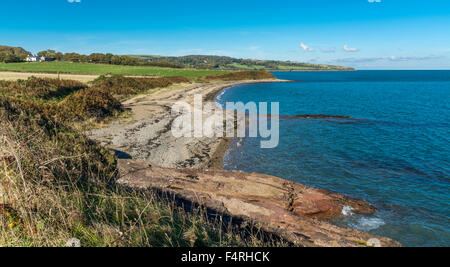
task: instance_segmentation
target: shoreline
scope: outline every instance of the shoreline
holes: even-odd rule
[[[223,160],[230,147],[231,141],[232,138],[224,137],[220,138],[220,142],[215,151],[209,160],[207,165],[211,168],[219,169],[223,170]],[[267,83],[273,83],[292,82],[294,81],[277,79],[272,81],[256,81],[252,83],[248,83],[248,82],[236,84],[231,86],[227,86],[221,87],[214,92],[214,91],[208,94],[204,97],[204,101],[209,102],[216,102],[216,97],[223,91],[238,85],[248,84]]]
[[[157,91],[135,96],[123,102],[124,107],[132,112],[131,117],[124,120],[113,121],[104,127],[88,131],[88,136],[115,151],[119,158],[130,158],[152,162],[163,167],[174,168],[222,168],[223,157],[228,150],[230,139],[221,137],[186,138],[188,137],[175,138],[171,133],[171,125],[176,116],[171,113],[171,106],[178,101],[183,101],[192,106],[195,94],[201,94],[204,101],[212,102],[222,90],[236,85],[256,83],[289,82],[285,80],[268,79],[262,80],[227,81],[198,84],[183,84],[161,89]]]
[[[363,201],[321,189],[309,187],[299,183],[282,178],[261,174],[223,170],[223,159],[230,146],[231,138],[200,138],[172,137],[171,126],[175,115],[171,114],[171,106],[178,101],[184,101],[192,106],[195,94],[202,94],[205,101],[213,101],[222,90],[238,85],[260,83],[287,82],[292,81],[272,80],[252,80],[179,85],[136,96],[123,102],[124,106],[131,111],[131,118],[114,121],[102,128],[90,130],[86,135],[114,151],[119,160],[119,176],[117,181],[119,185],[134,189],[154,191],[167,200],[176,200],[176,204],[191,210],[196,207],[205,207],[211,217],[224,216],[239,227],[248,223],[255,225],[266,234],[283,237],[293,244],[304,246],[368,246],[367,241],[374,238],[381,240],[382,246],[401,246],[398,242],[384,237],[374,236],[364,232],[334,225],[326,220],[343,216],[343,209],[350,209],[356,213],[369,215],[377,210]]]
[[[298,70],[294,69],[282,70],[277,69],[279,70],[267,70],[265,71],[274,72],[344,72],[349,71],[347,72],[359,71],[356,69],[338,70]]]

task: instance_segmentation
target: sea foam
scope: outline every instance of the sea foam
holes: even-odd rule
[[[385,225],[385,223],[382,219],[374,217],[363,217],[359,219],[358,219],[357,223],[351,224],[351,227],[359,230],[366,231],[366,232],[369,231],[376,229],[384,225]]]
[[[352,216],[354,214],[353,211],[354,209],[352,207],[348,206],[344,206],[342,210],[342,214],[345,216]]]

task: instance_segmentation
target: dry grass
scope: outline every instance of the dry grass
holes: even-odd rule
[[[1,129],[0,149],[1,153],[0,170],[0,246],[64,246],[70,238],[80,239],[83,246],[260,246],[272,244],[259,241],[258,233],[245,233],[237,232],[229,225],[224,225],[218,220],[207,219],[205,211],[199,210],[189,213],[179,208],[172,202],[161,199],[151,192],[137,192],[116,187],[114,183],[116,176],[116,161],[112,153],[86,138],[76,130],[63,124],[54,122],[51,118],[7,106],[3,103],[0,107]]]
[[[70,238],[78,238],[83,246],[261,246],[285,245],[276,241],[263,241],[259,232],[253,226],[244,231],[223,223],[220,218],[208,218],[206,212],[200,209],[187,212],[166,199],[162,199],[153,192],[140,192],[116,187],[117,168],[116,159],[111,152],[85,137],[82,133],[85,128],[76,122],[92,119],[103,120],[120,113],[121,103],[101,86],[95,85],[89,88],[77,82],[33,78],[29,80],[12,83],[0,82],[0,246],[64,246]],[[126,85],[139,91],[144,89],[150,82],[146,80],[131,81],[125,78]],[[182,78],[174,78],[162,85],[186,81]]]

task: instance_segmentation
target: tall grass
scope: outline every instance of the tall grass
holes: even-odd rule
[[[0,246],[65,246],[70,238],[78,238],[83,246],[261,246],[286,245],[280,240],[267,238],[254,226],[239,230],[230,223],[225,224],[220,217],[211,218],[202,208],[186,211],[173,202],[151,191],[137,191],[117,186],[115,182],[118,176],[116,159],[110,151],[85,137],[83,130],[75,122],[92,118],[105,119],[120,111],[121,103],[99,84],[89,87],[75,82],[33,78],[29,80],[12,83],[0,83]],[[141,85],[156,82],[123,80],[120,76],[113,84],[118,80],[131,88],[146,89]],[[172,78],[170,82],[186,82],[181,78]],[[98,82],[102,83],[111,78],[105,77]]]
[[[239,233],[230,225],[223,225],[219,219],[211,221],[201,209],[189,213],[178,207],[172,202],[161,198],[152,192],[140,192],[117,187],[114,182],[117,177],[116,160],[112,153],[86,138],[76,130],[63,124],[54,122],[51,118],[22,110],[12,104],[6,105],[4,101],[0,106],[1,129],[0,140],[0,246],[64,246],[70,238],[78,238],[83,246],[258,246],[272,244],[260,241],[256,233]]]

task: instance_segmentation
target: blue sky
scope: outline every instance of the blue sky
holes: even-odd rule
[[[116,54],[149,54],[168,55],[209,54],[248,58],[273,59],[352,66],[361,69],[450,69],[450,0],[382,0],[378,2],[370,0],[289,0],[268,1],[264,0],[190,1],[166,1],[132,0],[125,1],[87,0],[41,0],[3,0],[1,4],[0,29],[0,44],[20,46],[35,53],[48,48],[64,52],[90,53],[95,52],[108,52]]]

